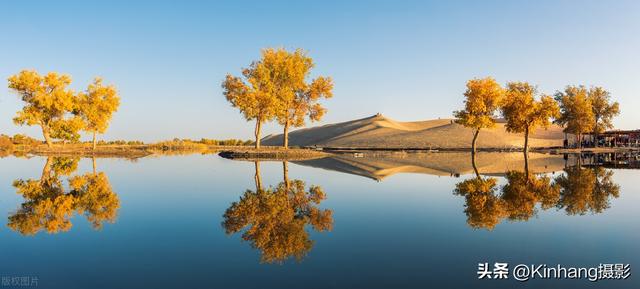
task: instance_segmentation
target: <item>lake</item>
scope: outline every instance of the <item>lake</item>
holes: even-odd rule
[[[0,266],[4,288],[328,288],[640,288],[640,281],[633,274],[640,262],[640,231],[637,223],[640,216],[640,170],[634,170],[638,156],[589,156],[582,158],[533,154],[526,163],[518,154],[480,153],[473,164],[467,153],[433,154],[351,155],[317,160],[288,162],[266,161],[257,162],[228,160],[214,155],[156,156],[137,159],[41,157],[21,158],[10,156],[0,159],[0,210],[5,224],[0,231],[0,246],[4,261]],[[625,280],[542,280],[516,281],[510,274],[506,280],[479,278],[479,264],[488,263],[491,271],[495,263],[508,263],[510,270],[519,263],[571,267],[593,267],[603,264],[630,264],[632,276]]]

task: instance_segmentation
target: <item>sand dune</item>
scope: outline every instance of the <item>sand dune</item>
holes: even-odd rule
[[[339,154],[334,156],[318,159],[293,162],[297,164],[362,176],[380,181],[392,175],[400,173],[416,173],[443,176],[474,174],[469,152],[428,153],[365,153],[365,157],[356,157],[352,154]],[[503,175],[509,170],[524,171],[524,155],[520,153],[512,153],[482,152],[477,155],[476,164],[481,175]],[[534,173],[550,173],[563,170],[572,160],[567,161],[560,155],[554,155],[531,153],[529,157],[529,172]]]
[[[356,120],[292,131],[289,135],[289,143],[293,146],[351,147],[368,148],[469,148],[472,140],[472,130],[454,123],[452,119],[444,119],[410,122],[399,122],[380,115],[374,116]],[[499,120],[495,128],[482,130],[478,139],[478,147],[483,148],[523,148],[524,139],[522,134],[506,133],[504,126],[504,121]],[[561,127],[553,125],[548,130],[540,129],[530,135],[530,147],[553,147],[562,146],[564,137]],[[261,142],[265,145],[282,145],[283,139],[281,134],[266,136]]]

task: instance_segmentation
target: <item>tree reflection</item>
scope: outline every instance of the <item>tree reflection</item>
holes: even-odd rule
[[[539,204],[542,209],[546,209],[554,207],[559,197],[558,187],[551,184],[551,178],[544,176],[540,176],[528,173],[528,169],[526,166],[524,172],[516,171],[510,171],[506,173],[507,184],[502,187],[502,193],[501,197],[504,201],[505,209],[509,220],[520,221],[525,221],[536,214],[536,205]]]
[[[465,210],[468,225],[474,228],[483,228],[491,230],[504,219],[515,221],[526,221],[537,214],[538,208],[544,210],[555,208],[564,209],[568,215],[582,215],[588,212],[595,213],[600,213],[609,208],[611,196],[617,198],[619,194],[619,186],[612,181],[613,171],[600,167],[584,168],[579,165],[565,169],[565,174],[558,176],[553,180],[549,177],[529,173],[528,158],[525,154],[524,171],[510,171],[505,174],[506,184],[501,187],[500,194],[496,193],[497,180],[493,178],[482,178],[475,167],[473,156],[472,162],[476,177],[457,183],[454,192],[458,195],[465,196]]]
[[[256,190],[246,190],[238,202],[234,202],[226,211],[222,225],[227,234],[234,234],[246,228],[242,236],[243,240],[250,242],[253,247],[261,251],[261,261],[267,263],[281,263],[293,256],[300,262],[313,247],[313,242],[309,237],[309,233],[304,229],[308,223],[317,232],[330,231],[333,223],[332,211],[318,208],[319,203],[327,197],[320,186],[311,186],[307,189],[305,182],[301,180],[289,180],[287,174],[287,164],[283,162],[284,176],[284,181],[273,188],[263,189],[260,181],[259,162],[255,163],[256,171]]]
[[[497,180],[494,178],[483,178],[478,175],[474,178],[456,184],[455,193],[465,197],[465,213],[467,216],[467,223],[474,228],[480,228],[493,229],[501,220],[505,214],[503,200],[495,195]]]
[[[454,191],[456,195],[465,196],[465,213],[467,217],[467,224],[473,228],[485,228],[491,230],[504,218],[506,214],[504,201],[496,193],[497,179],[492,177],[482,178],[476,164],[476,153],[471,151],[471,163],[475,174],[475,178],[470,179],[457,183]]]
[[[613,171],[600,167],[584,168],[580,166],[577,166],[565,169],[565,174],[557,177],[555,181],[560,187],[560,198],[557,207],[564,210],[570,215],[583,215],[589,212],[594,213],[600,213],[609,208],[611,197],[618,198],[620,187],[612,181]]]
[[[75,212],[82,214],[91,222],[94,228],[99,229],[105,221],[114,222],[117,215],[117,211],[120,206],[118,196],[113,192],[107,177],[103,172],[96,173],[94,159],[94,172],[68,178],[69,190],[64,187],[61,177],[71,175],[77,168],[79,158],[53,157],[48,157],[40,179],[15,180],[13,184],[18,194],[22,195],[25,200],[14,214],[10,215],[8,219],[8,227],[24,235],[33,235],[43,230],[49,233],[67,232],[72,226],[70,219]]]

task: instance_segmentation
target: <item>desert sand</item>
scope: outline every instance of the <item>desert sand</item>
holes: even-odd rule
[[[292,131],[289,135],[289,143],[293,146],[313,146],[337,148],[412,148],[453,149],[470,148],[473,135],[472,130],[457,124],[451,119],[443,119],[409,122],[399,122],[379,114],[367,118]],[[495,128],[481,130],[478,140],[478,148],[514,149],[523,148],[524,138],[522,134],[506,133],[503,120],[498,120]],[[530,135],[530,147],[536,148],[547,147],[559,147],[563,145],[564,134],[559,126],[553,125],[546,130],[541,128]],[[265,145],[277,146],[282,145],[283,139],[282,134],[266,136],[261,142]]]

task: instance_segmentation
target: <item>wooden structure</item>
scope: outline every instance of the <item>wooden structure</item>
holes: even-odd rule
[[[596,145],[600,147],[640,147],[640,129],[637,130],[614,130],[606,131],[597,135],[597,140],[595,134],[584,134],[582,140],[582,147],[595,147]],[[565,146],[567,145],[565,142]]]

